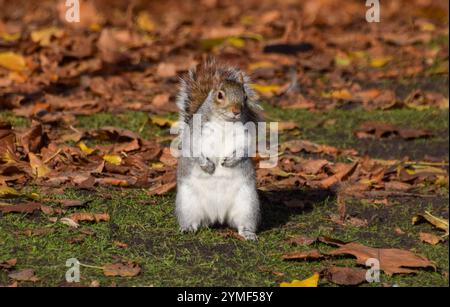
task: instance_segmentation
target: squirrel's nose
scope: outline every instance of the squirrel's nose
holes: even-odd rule
[[[239,106],[232,106],[231,111],[234,115],[238,115],[241,111]]]

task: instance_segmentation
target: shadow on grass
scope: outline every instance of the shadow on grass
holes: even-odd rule
[[[262,222],[260,226],[260,231],[264,231],[283,226],[288,222],[291,216],[306,213],[312,211],[315,206],[321,206],[326,200],[333,201],[336,197],[336,192],[330,189],[322,189],[305,188],[301,189],[285,189],[266,191],[259,191],[259,195],[261,203],[262,215]]]

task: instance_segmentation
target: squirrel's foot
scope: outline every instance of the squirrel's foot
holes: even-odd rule
[[[202,170],[209,174],[213,174],[215,170],[215,165],[209,158],[205,157],[200,161],[200,166]]]
[[[257,240],[257,236],[254,232],[242,227],[243,228],[239,227],[238,232],[238,234],[246,240],[252,241],[256,241]]]
[[[181,225],[180,230],[182,233],[191,232],[196,233],[199,227],[199,225],[197,224],[191,224],[193,225],[186,226],[182,226]]]

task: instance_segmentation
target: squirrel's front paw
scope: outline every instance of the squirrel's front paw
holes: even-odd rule
[[[207,173],[209,174],[213,174],[215,170],[215,165],[209,158],[205,158],[200,165],[201,169]]]
[[[221,161],[221,165],[225,167],[233,167],[237,165],[240,160],[238,157],[234,156],[229,156],[231,157],[226,157]]]

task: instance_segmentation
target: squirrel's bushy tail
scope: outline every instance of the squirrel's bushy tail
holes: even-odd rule
[[[260,109],[258,102],[258,97],[250,85],[250,78],[243,72],[237,68],[218,64],[215,60],[211,58],[200,65],[196,68],[191,69],[186,76],[180,79],[180,87],[176,102],[180,113],[180,121],[188,122],[193,114],[195,114],[208,96],[211,90],[218,88],[221,82],[228,80],[242,83],[245,92],[248,99],[244,110],[251,121],[257,121],[259,117],[257,110]]]

